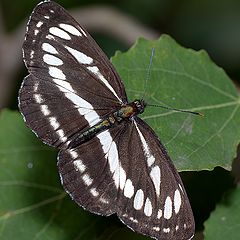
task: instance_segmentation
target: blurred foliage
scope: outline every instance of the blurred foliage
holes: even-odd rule
[[[114,7],[134,17],[143,23],[153,28],[162,33],[167,33],[174,37],[180,44],[197,50],[204,49],[208,52],[215,62],[223,67],[235,79],[240,78],[240,30],[239,26],[240,18],[240,1],[236,0],[224,0],[220,1],[216,0],[186,0],[182,1],[174,0],[129,0],[118,1],[110,0],[82,0],[76,1],[59,0],[57,2],[67,8],[71,8],[96,4],[101,5],[106,4]],[[10,1],[6,0],[0,0],[2,6],[4,18],[6,26],[9,31],[15,28],[20,21],[29,16],[32,9],[38,1],[25,0],[21,1],[15,0]],[[114,45],[116,51],[125,49],[122,44]],[[109,40],[102,44],[108,46]]]

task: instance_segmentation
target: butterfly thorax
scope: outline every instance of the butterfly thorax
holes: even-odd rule
[[[146,105],[143,99],[140,100],[136,100],[130,103],[124,105],[119,109],[111,113],[107,116],[101,121],[87,129],[81,132],[76,134],[76,135],[70,143],[68,147],[69,148],[74,148],[85,142],[89,141],[91,139],[99,133],[105,130],[120,124],[121,122],[139,114],[143,113],[144,109]]]

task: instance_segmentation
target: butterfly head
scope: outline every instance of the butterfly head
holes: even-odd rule
[[[133,102],[135,106],[136,110],[137,108],[137,113],[139,114],[143,113],[146,106],[146,102],[142,99],[138,100],[136,100]]]

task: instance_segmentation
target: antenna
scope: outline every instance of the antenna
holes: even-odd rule
[[[153,59],[155,52],[155,48],[152,48],[152,50],[150,58],[149,65],[147,71],[147,73],[144,84],[144,92],[141,99],[144,100],[145,96],[146,96],[147,84],[148,80],[150,79],[151,73],[151,68],[153,60]],[[165,109],[172,110],[178,112],[183,112],[192,114],[202,116],[204,116],[204,114],[199,112],[197,112],[186,110],[181,109],[173,108],[167,106],[152,104],[147,104],[145,100],[144,102],[145,102],[147,106],[156,107],[164,108]]]
[[[152,48],[152,50],[151,54],[148,68],[147,73],[144,84],[144,91],[143,95],[141,99],[144,99],[146,94],[147,87],[147,83],[150,78],[151,72],[151,68],[152,64],[155,51],[155,48]]]
[[[147,106],[158,107],[166,109],[171,110],[178,112],[183,112],[192,114],[202,116],[203,118],[204,114],[203,113],[197,112],[186,110],[174,108],[169,107],[161,105],[150,104],[146,104]]]

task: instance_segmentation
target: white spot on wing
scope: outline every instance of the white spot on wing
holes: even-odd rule
[[[46,38],[50,40],[55,40],[55,37],[50,34],[48,34],[47,36],[46,34]]]
[[[139,128],[138,127],[136,122],[134,120],[134,123],[135,125],[141,140],[143,148],[144,154],[147,159],[147,162],[149,167],[155,162],[155,158],[151,153],[147,143]]]
[[[36,102],[36,103],[40,104],[44,101],[41,94],[34,94],[34,98]]]
[[[44,17],[45,19],[49,19],[50,17],[46,15]]]
[[[151,169],[150,176],[153,182],[156,192],[157,196],[161,195],[160,194],[160,189],[161,177],[160,168],[157,166],[155,166]]]
[[[53,77],[53,78],[62,79],[60,80],[65,80],[66,78],[65,74],[62,72],[62,70],[56,67],[49,67],[49,75]]]
[[[66,40],[71,40],[71,38],[69,34],[61,29],[57,27],[51,27],[49,30],[50,33],[53,34],[53,35]]]
[[[144,200],[144,194],[142,190],[143,189],[141,189],[137,190],[137,191],[134,198],[134,207],[136,210],[140,210],[143,206]]]
[[[99,193],[96,189],[97,188],[92,188],[91,190],[90,188],[90,193],[95,197],[96,197],[100,194]]]
[[[36,92],[38,91],[39,82],[35,82],[33,87],[33,91]]]
[[[43,43],[42,45],[42,49],[47,52],[53,54],[58,54],[58,50],[57,52],[56,48],[54,48],[51,44],[47,43]]]
[[[76,160],[73,162],[75,170],[80,172],[83,173],[86,169],[86,167],[81,160],[77,159],[79,160]]]
[[[163,232],[165,233],[169,233],[170,232],[170,228],[163,228]]]
[[[108,204],[110,202],[108,200],[102,197],[100,197],[99,200],[101,203]]]
[[[159,209],[157,214],[157,218],[160,219],[162,216],[162,211],[163,210]]]
[[[82,36],[82,35],[79,31],[78,29],[71,25],[62,23],[58,25],[60,26],[60,27],[69,33],[76,36]]]
[[[43,22],[41,21],[39,21],[36,25],[37,28],[40,28],[42,26]]]
[[[78,153],[75,151],[74,150],[70,150],[69,153],[73,159],[76,159],[78,157]]]
[[[84,174],[82,177],[83,181],[84,181],[85,185],[90,186],[92,184],[93,180],[93,178],[92,180],[88,174]]]
[[[144,212],[146,216],[150,217],[152,214],[152,206],[151,202],[149,198],[147,198],[145,202],[144,208]]]
[[[158,231],[160,231],[160,227],[153,227],[153,230]]]
[[[107,155],[109,162],[110,167],[110,171],[113,172],[117,171],[118,166],[119,168],[119,163],[118,154],[117,147],[115,143],[116,142],[112,142],[110,146],[110,148]]]
[[[170,219],[172,215],[172,201],[170,197],[168,196],[165,201],[164,208],[164,218],[166,219]]]
[[[129,179],[127,179],[125,184],[124,191],[124,196],[128,198],[131,198],[134,194],[134,188],[131,180]]]
[[[137,223],[138,223],[138,220],[132,217],[129,218],[132,222]]]
[[[30,55],[31,60],[32,59],[34,55],[35,51],[34,53],[34,50],[31,50]]]
[[[49,120],[50,125],[52,126],[54,130],[58,129],[60,125],[56,118],[54,117],[50,117]]]
[[[93,63],[93,59],[85,54],[79,51],[67,46],[64,47],[73,55],[73,56],[79,63],[84,64],[89,64]]]
[[[40,108],[41,108],[41,112],[42,112],[44,116],[47,116],[51,114],[51,113],[47,105],[41,105]]]
[[[126,182],[126,173],[124,169],[120,166],[119,169],[120,177],[119,175],[120,183],[120,189],[123,190]]]
[[[181,206],[181,198],[180,191],[177,189],[174,194],[174,208],[176,215],[179,211]]]
[[[39,30],[37,29],[34,30],[34,35],[36,36],[39,32]]]
[[[118,161],[118,166],[117,164],[116,169],[113,175],[113,179],[117,188],[120,187],[121,190],[123,190],[126,182],[126,174],[125,170],[121,167],[120,163]]]
[[[43,57],[43,61],[48,64],[51,65],[55,66],[59,66],[63,64],[63,61],[59,58],[49,54],[44,54]]]
[[[64,142],[68,139],[65,137],[65,134],[63,130],[61,129],[60,129],[57,131],[56,132],[59,136],[60,137],[60,141]]]

